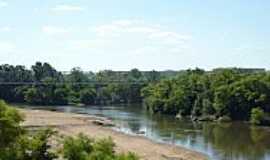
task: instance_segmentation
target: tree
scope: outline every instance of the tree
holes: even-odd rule
[[[25,98],[26,102],[28,102],[30,104],[41,104],[42,102],[42,97],[43,97],[41,93],[42,92],[39,92],[37,88],[33,87],[32,88],[28,88],[26,92],[25,93]]]
[[[56,104],[63,105],[68,104],[69,101],[68,97],[69,99],[69,93],[70,93],[69,89],[65,86],[61,86],[55,89],[53,94],[55,95],[51,98],[53,98],[53,103]]]
[[[85,90],[81,90],[80,93],[80,102],[82,102],[83,104],[92,105],[90,104],[95,104],[96,93],[95,92],[93,89],[83,89]]]
[[[142,76],[142,74],[139,70],[135,68],[136,69],[132,69],[129,73],[129,76],[131,80],[135,80],[139,81]]]
[[[147,75],[147,77],[146,77],[149,82],[152,83],[158,82],[160,79],[161,78],[160,73],[154,70],[152,71],[150,71]]]
[[[34,75],[35,81],[40,82],[41,80],[49,77],[54,79],[61,80],[63,79],[62,74],[56,71],[50,64],[46,63],[36,62],[36,64],[32,66],[33,73]]]
[[[196,117],[202,116],[215,115],[212,117],[227,117],[233,120],[249,120],[251,111],[254,106],[260,106],[266,112],[270,112],[270,78],[269,74],[262,73],[250,74],[250,71],[246,72],[238,69],[224,69],[218,70],[208,73],[199,69],[194,70],[189,70],[179,75],[178,77],[161,81],[157,83],[151,84],[142,89],[142,95],[144,98],[144,102],[149,110],[165,114],[170,114],[174,115],[179,114],[183,116],[187,116],[191,115]]]

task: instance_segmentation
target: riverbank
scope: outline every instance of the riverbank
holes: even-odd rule
[[[22,125],[26,127],[52,127],[56,129],[60,134],[67,135],[76,135],[79,133],[83,133],[91,137],[100,138],[112,137],[117,147],[117,152],[127,152],[129,151],[134,152],[140,156],[144,160],[206,160],[208,157],[198,152],[189,150],[182,147],[178,147],[170,145],[156,143],[150,140],[140,136],[133,136],[124,134],[116,131],[111,128],[106,127],[94,124],[95,121],[101,118],[97,117],[85,115],[66,113],[39,110],[35,110],[19,109],[19,111],[25,115],[25,121]]]

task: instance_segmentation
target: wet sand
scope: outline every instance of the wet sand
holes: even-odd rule
[[[146,160],[208,160],[207,156],[201,153],[187,149],[182,147],[178,147],[171,145],[162,144],[153,142],[153,141],[141,136],[135,136],[129,135],[116,131],[111,128],[98,125],[94,123],[98,120],[104,121],[100,117],[96,117],[87,115],[74,114],[70,113],[64,113],[48,111],[38,110],[33,110],[19,109],[20,112],[24,114],[25,120],[22,125],[26,127],[52,127],[56,129],[60,134],[73,136],[82,133],[91,137],[98,138],[103,138],[112,137],[116,145],[116,152],[126,152],[130,151],[136,153],[141,159]]]

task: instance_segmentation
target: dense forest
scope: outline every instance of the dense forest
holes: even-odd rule
[[[153,113],[176,115],[179,118],[190,117],[194,120],[219,120],[223,121],[234,120],[249,120],[256,124],[261,124],[268,123],[268,114],[270,111],[270,73],[262,69],[221,68],[210,71],[205,71],[200,69],[179,71],[165,71],[161,72],[153,71],[139,71],[137,68],[130,71],[116,71],[106,70],[95,73],[93,72],[84,72],[79,68],[74,68],[69,72],[60,72],[53,68],[50,64],[38,62],[29,69],[23,66],[0,65],[0,98],[13,103],[25,103],[43,105],[85,104],[88,105],[97,104],[130,103],[144,103],[147,109]]]
[[[165,80],[155,83],[149,85],[142,90],[142,94],[144,98],[144,101],[148,109],[155,113],[171,114],[176,115],[180,118],[186,116],[190,116],[195,120],[215,120],[219,119],[220,121],[239,120],[249,120],[254,123],[258,124],[263,123],[268,123],[267,113],[270,113],[270,74],[263,70],[233,69],[218,69],[210,72],[206,72],[197,68],[196,70],[189,70],[173,79]]]

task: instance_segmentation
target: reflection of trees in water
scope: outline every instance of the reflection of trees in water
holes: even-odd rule
[[[137,122],[128,122],[128,126],[130,130],[134,133],[135,133],[139,132],[141,128],[141,124]]]
[[[194,140],[198,137],[202,128],[202,125],[197,123],[192,123],[189,121],[183,121],[177,120],[173,117],[171,116],[157,115],[149,115],[150,118],[153,124],[152,127],[153,127],[152,130],[155,130],[160,137],[164,138],[164,140],[173,144],[177,141],[175,140],[180,140],[185,143],[189,143],[191,145],[195,143],[196,142],[192,140]]]
[[[191,146],[195,146],[202,142],[206,150],[209,147],[221,153],[217,153],[221,160],[231,160],[235,159],[248,160],[264,160],[266,153],[270,153],[270,139],[269,137],[270,133],[264,129],[259,127],[252,127],[247,124],[241,123],[224,123],[220,124],[214,123],[193,123],[189,121],[183,121],[177,120],[173,117],[161,116],[156,115],[151,117],[151,119],[154,123],[153,130],[157,131],[160,136],[170,138],[171,141],[180,140],[184,143],[187,143]]]
[[[122,106],[125,107],[122,109],[129,113],[136,114],[129,117],[131,117],[132,118],[134,117],[139,118],[135,116],[140,116],[144,115],[144,110],[142,108],[141,104],[130,104]],[[136,133],[140,132],[142,128],[143,125],[144,127],[144,123],[143,118],[135,119],[133,120],[129,118],[127,122],[126,120],[127,125],[131,132]]]
[[[242,123],[221,124],[217,124],[205,123],[203,126],[203,134],[206,142],[210,142],[213,146],[215,148],[222,151],[222,156],[224,160],[229,159],[236,159],[259,160],[264,158],[265,153],[269,152],[270,140],[267,136],[270,133],[264,130],[254,127],[250,127]]]
[[[188,144],[191,146],[195,146],[202,145],[206,151],[209,149],[219,153],[213,153],[221,160],[231,160],[235,159],[244,160],[263,160],[266,153],[270,153],[270,137],[269,139],[270,132],[263,128],[257,127],[252,127],[246,124],[242,123],[224,123],[220,124],[214,123],[193,123],[189,121],[185,121],[177,120],[174,117],[162,115],[153,115],[145,115],[147,120],[128,122],[129,128],[135,133],[141,130],[143,126],[147,126],[147,132],[149,133],[153,131],[157,134],[157,138],[164,138],[164,140],[170,143],[177,143],[174,141],[180,140],[182,144]]]

